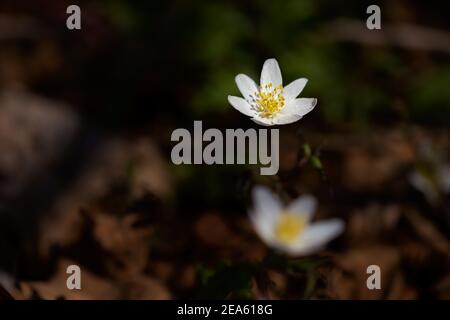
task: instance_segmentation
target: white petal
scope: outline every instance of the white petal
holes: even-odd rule
[[[268,245],[272,246],[274,242],[274,233],[273,235],[274,226],[282,209],[281,203],[277,196],[272,193],[267,187],[259,186],[255,186],[252,192],[254,208],[250,214],[250,218],[257,233]]]
[[[289,245],[281,243],[277,243],[276,245],[271,245],[283,252],[294,257],[304,256],[312,254],[320,250],[322,248],[320,247],[316,247],[300,243],[298,244],[293,245]]]
[[[282,205],[280,200],[269,188],[262,186],[255,186],[252,192],[254,206],[254,210],[255,214],[260,214],[265,216],[276,217],[280,213],[282,209]]]
[[[301,115],[291,114],[284,114],[280,112],[278,115],[273,118],[273,123],[278,125],[282,125],[292,123],[297,121],[303,117]]]
[[[248,76],[244,74],[239,74],[235,77],[235,81],[242,95],[245,99],[252,99],[252,98],[256,92],[260,92],[255,82]]]
[[[288,248],[289,253],[297,255],[304,255],[313,253],[319,250],[329,242],[343,232],[344,228],[344,224],[342,220],[338,219],[333,219],[331,220],[314,223],[307,228],[304,233],[298,240],[298,241]]]
[[[228,101],[235,109],[244,114],[248,116],[254,116],[254,112],[251,109],[251,107],[245,99],[239,97],[233,96],[228,96]]]
[[[287,102],[294,99],[299,95],[306,85],[306,84],[308,80],[305,78],[300,78],[292,82],[283,89],[283,94]]]
[[[266,60],[263,66],[261,74],[260,83],[263,86],[270,83],[275,86],[282,84],[282,77],[280,68],[276,59],[270,59]]]
[[[315,211],[317,205],[317,201],[316,200],[313,196],[309,195],[304,195],[300,197],[299,197],[292,202],[290,204],[285,211],[302,216],[306,218],[308,222],[310,221]]]
[[[273,228],[273,223],[275,223],[276,222],[269,218],[271,217],[266,217],[260,214],[256,214],[252,212],[250,212],[249,216],[255,230],[258,235],[267,245],[272,246],[273,246],[274,242],[275,242]]]
[[[295,122],[302,118],[302,117],[313,109],[317,103],[317,99],[313,98],[301,98],[293,100],[286,104],[286,106],[272,119],[274,124],[281,125]]]
[[[294,100],[287,103],[280,113],[283,114],[293,114],[301,116],[303,116],[310,112],[317,104],[317,99],[315,98],[299,98]]]
[[[264,118],[257,115],[251,119],[251,120],[260,125],[265,126],[270,126],[274,125],[272,119]]]

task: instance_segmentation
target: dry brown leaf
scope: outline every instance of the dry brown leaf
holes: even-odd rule
[[[69,275],[66,272],[68,266],[76,264],[75,262],[67,260],[61,260],[58,265],[57,272],[52,278],[47,281],[25,282],[20,283],[21,290],[17,294],[17,296],[24,294],[27,299],[31,298],[32,290],[35,290],[39,297],[46,299],[59,299],[61,298],[71,300],[84,300],[97,299],[101,300],[106,299],[118,299],[120,295],[120,290],[111,280],[100,277],[90,272],[81,266],[81,290],[69,290],[67,287],[66,282]]]
[[[386,235],[386,233],[393,232],[401,215],[400,208],[396,205],[383,206],[378,204],[372,204],[367,207],[355,210],[350,216],[348,220],[346,234],[354,243],[357,240],[359,244],[366,242],[378,241],[382,237]]]
[[[72,183],[72,188],[62,194],[53,206],[52,214],[48,217],[43,219],[41,227],[42,233],[40,242],[41,252],[45,255],[53,244],[67,245],[79,236],[77,232],[80,221],[80,210],[91,206],[101,198],[107,195],[114,183],[127,180],[127,169],[130,164],[133,168],[133,173],[130,182],[131,196],[136,200],[148,192],[163,198],[169,194],[170,186],[170,179],[167,167],[155,145],[150,138],[141,138],[134,141],[118,138],[112,138],[100,145],[95,155],[86,162],[90,163],[78,179]]]
[[[389,283],[399,267],[400,259],[399,253],[395,248],[387,246],[374,246],[372,247],[354,249],[337,256],[335,260],[336,265],[327,276],[328,278],[328,295],[333,298],[344,299],[380,299],[388,295],[386,291],[389,287]],[[366,281],[368,277],[367,267],[371,265],[378,265],[381,269],[381,290],[370,290],[367,288]]]
[[[121,266],[117,267],[115,263],[110,266],[112,273],[120,272],[121,276],[125,277],[131,275],[137,274],[143,271],[147,265],[149,254],[149,250],[148,241],[152,233],[151,229],[147,227],[135,227],[134,225],[138,220],[138,216],[133,214],[129,214],[122,217],[114,216],[98,212],[92,215],[94,222],[94,229],[93,231],[95,239],[100,243],[103,248],[113,254],[113,256],[121,262]]]
[[[202,216],[195,224],[195,232],[198,238],[207,245],[214,247],[227,248],[234,247],[238,246],[241,242],[238,236],[231,231],[224,221],[224,220],[219,214],[215,213],[210,213]]]
[[[449,257],[450,257],[450,243],[439,231],[430,221],[426,219],[416,212],[412,210],[405,214],[405,216],[409,221],[414,228],[418,235],[426,241],[432,247],[437,251]]]
[[[171,294],[165,286],[160,280],[143,275],[138,275],[134,277],[121,282],[121,286],[122,290],[125,294],[124,299],[147,300],[167,300],[171,298]]]

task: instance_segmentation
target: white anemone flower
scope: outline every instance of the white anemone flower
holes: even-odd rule
[[[253,197],[254,207],[252,212],[250,212],[250,218],[257,233],[268,246],[293,256],[299,256],[311,254],[321,249],[330,241],[339,235],[344,229],[344,224],[342,220],[338,219],[333,219],[312,223],[311,221],[317,204],[315,198],[310,195],[304,195],[296,199],[288,207],[283,207],[278,197],[265,187],[258,186],[253,189]]]
[[[317,98],[297,98],[305,86],[308,80],[305,78],[299,78],[283,88],[281,71],[276,59],[269,59],[264,62],[261,74],[259,87],[250,77],[244,74],[238,74],[235,78],[236,83],[243,97],[228,96],[228,101],[235,109],[248,116],[255,122],[261,125],[269,126],[274,125],[281,125],[295,122],[311,111],[317,105]]]

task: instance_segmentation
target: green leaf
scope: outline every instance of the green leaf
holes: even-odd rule
[[[321,171],[322,169],[323,171],[323,166],[320,160],[317,156],[311,156],[310,161],[311,165],[316,169]]]
[[[310,157],[312,153],[311,148],[309,144],[305,143],[303,146],[303,149],[305,156],[309,158]]]

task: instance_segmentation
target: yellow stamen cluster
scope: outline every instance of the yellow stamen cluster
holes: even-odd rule
[[[260,92],[255,92],[257,107],[258,105],[258,111],[261,117],[266,118],[271,118],[284,107],[285,101],[283,94],[283,87],[281,84],[277,86],[273,86],[271,82],[268,84],[260,87]]]
[[[306,226],[306,220],[300,216],[288,213],[282,213],[275,227],[275,235],[280,242],[287,244],[294,242],[304,230]]]

